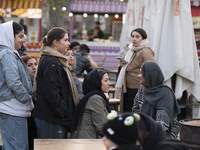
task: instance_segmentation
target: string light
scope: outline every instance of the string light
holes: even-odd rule
[[[115,14],[115,18],[119,18],[119,15],[117,14]]]
[[[62,10],[65,11],[66,11],[67,8],[66,7],[62,7]]]
[[[84,12],[83,17],[87,17],[88,16],[86,12],[85,14]]]
[[[54,12],[56,9],[56,7],[51,8],[53,9]]]
[[[98,14],[94,14],[94,18],[98,18]]]
[[[72,11],[71,13],[70,11],[69,16],[72,17],[73,15]]]
[[[107,14],[105,14],[104,17],[107,18],[110,16]]]

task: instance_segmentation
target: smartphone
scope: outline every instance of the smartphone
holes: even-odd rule
[[[117,57],[117,59],[121,61],[121,62],[125,64],[128,63],[127,61],[120,57]]]

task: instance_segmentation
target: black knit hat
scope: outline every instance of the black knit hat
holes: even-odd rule
[[[131,33],[131,35],[132,37],[132,33],[135,31],[139,33],[139,35],[140,33],[143,39],[147,39],[147,35],[144,29],[140,28],[138,28],[134,29]]]
[[[107,115],[109,120],[107,123],[106,122],[102,128],[103,133],[105,134],[107,138],[108,138],[115,143],[120,146],[122,145],[131,144],[135,144],[137,139],[138,139],[137,120],[139,120],[140,118],[141,117],[137,114],[125,113],[119,116],[116,115],[113,120],[112,117],[109,117],[110,114],[113,114],[111,113]]]

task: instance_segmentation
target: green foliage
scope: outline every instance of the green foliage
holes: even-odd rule
[[[53,9],[57,14],[61,15],[61,16],[65,14],[67,10],[68,12],[69,10],[71,0],[46,0],[46,1],[50,6],[52,11]],[[67,8],[66,11],[63,11],[62,8],[62,7],[66,7]]]

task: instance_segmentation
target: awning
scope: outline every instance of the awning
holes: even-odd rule
[[[0,8],[4,9],[8,8],[17,9],[25,9],[34,8],[32,9],[36,8],[37,9],[42,8],[42,0],[0,0]]]
[[[100,1],[102,2],[96,1],[74,1],[76,2],[71,2],[70,5],[70,11],[74,13],[117,13],[122,14],[126,12],[127,4],[126,2],[106,2]]]

